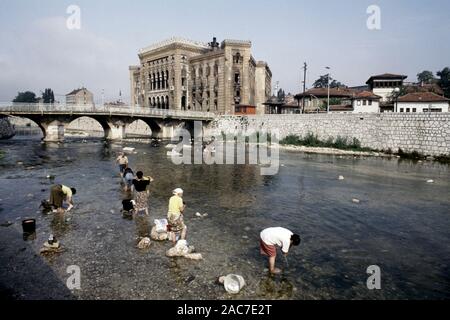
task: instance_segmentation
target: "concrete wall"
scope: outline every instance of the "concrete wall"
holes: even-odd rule
[[[331,137],[335,138],[339,136],[359,139],[364,147],[380,150],[390,149],[395,152],[400,148],[404,151],[409,152],[417,151],[426,155],[450,155],[450,113],[422,114],[403,114],[386,113],[382,114],[327,114],[293,115],[235,116],[220,116],[210,124],[209,130],[216,130],[215,134],[222,132],[227,133],[233,133],[239,130],[253,130],[260,131],[278,129],[282,138],[292,134],[302,136],[311,133],[317,134],[320,139],[325,140]]]

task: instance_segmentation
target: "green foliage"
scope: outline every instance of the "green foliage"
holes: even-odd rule
[[[30,91],[25,91],[27,92],[19,92],[15,99],[11,102],[20,103],[36,103],[37,101],[36,94]]]
[[[53,89],[48,88],[47,89],[46,88],[42,94],[42,98],[44,103],[54,103],[55,99],[54,98],[54,94],[52,90]]]
[[[441,71],[437,72],[437,74],[439,78],[438,82],[439,86],[443,89],[445,97],[450,98],[450,69],[448,66]]]
[[[423,83],[428,84],[435,82],[436,78],[433,73],[433,72],[426,70],[419,73],[417,74],[417,78],[419,83]]]
[[[303,138],[296,135],[290,135],[281,140],[279,144],[286,145],[305,146],[309,147],[313,147],[332,148],[344,150],[363,151],[372,151],[371,149],[362,147],[360,141],[356,138],[351,139],[344,137],[339,136],[335,139],[330,137],[325,141],[320,140],[317,135],[315,135],[312,133],[307,133]]]
[[[328,86],[328,75],[323,75],[313,83],[314,88],[327,88]],[[335,80],[331,77],[329,78],[330,84],[330,88],[341,88],[346,87],[345,85],[340,82]]]
[[[416,151],[410,152],[406,152],[399,148],[397,155],[401,157],[401,158],[415,160],[422,160],[426,159],[426,156],[423,155]]]

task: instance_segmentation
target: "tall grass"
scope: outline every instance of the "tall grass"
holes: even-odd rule
[[[312,147],[332,148],[344,150],[361,151],[373,151],[369,148],[365,148],[361,146],[361,142],[356,138],[351,139],[346,137],[339,136],[335,138],[330,138],[325,141],[319,139],[318,136],[312,133],[309,133],[303,137],[296,135],[290,135],[281,140],[279,144],[286,145],[290,145]]]

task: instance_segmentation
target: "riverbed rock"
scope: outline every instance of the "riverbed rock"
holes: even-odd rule
[[[11,221],[7,221],[2,223],[0,225],[2,227],[8,227],[12,225],[13,223]]]
[[[184,255],[184,257],[191,260],[195,260],[200,261],[198,260],[203,260],[203,258],[202,254],[198,253],[192,253]]]
[[[428,180],[427,179],[427,183],[431,184],[434,183],[434,180],[430,180],[432,179]]]
[[[150,247],[151,243],[151,242],[150,238],[146,237],[145,237],[141,239],[137,245],[137,248],[142,249],[146,249]]]
[[[340,175],[338,179],[341,180],[345,180],[345,177],[341,175]]]

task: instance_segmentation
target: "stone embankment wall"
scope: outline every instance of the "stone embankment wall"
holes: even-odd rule
[[[251,116],[221,116],[211,123],[209,128],[220,132],[232,134],[241,130],[265,131],[278,129],[281,139],[289,135],[305,136],[309,133],[315,134],[322,140],[339,137],[356,138],[360,141],[362,146],[378,150],[391,150],[396,153],[400,148],[406,152],[416,151],[422,154],[431,156],[450,155],[450,113],[414,114],[403,114],[386,113],[382,114],[320,114],[298,115],[273,115]]]
[[[7,118],[0,118],[0,139],[7,139],[12,137],[15,133],[14,128]]]

